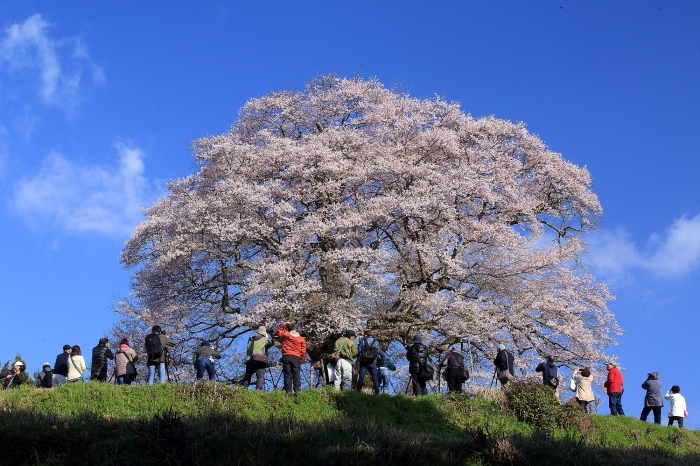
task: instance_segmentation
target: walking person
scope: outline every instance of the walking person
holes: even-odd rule
[[[128,339],[122,338],[116,352],[115,359],[115,372],[118,385],[131,385],[137,374],[135,363],[138,361],[138,357],[135,351],[130,347]]]
[[[621,399],[624,391],[623,378],[621,373],[614,363],[606,361],[605,366],[608,372],[606,381],[604,385],[609,398],[610,415],[625,415],[622,406]]]
[[[145,337],[145,349],[147,356],[147,366],[149,369],[148,384],[153,385],[156,380],[156,373],[157,371],[160,383],[167,383],[166,358],[168,348],[172,348],[176,347],[176,343],[168,336],[162,330],[159,325],[152,326],[152,332]]]
[[[592,387],[593,378],[589,367],[585,367],[583,368],[579,368],[574,372],[573,377],[576,387],[575,394],[575,398],[577,402],[587,414],[589,411],[589,404],[595,400],[595,396]]]
[[[644,402],[644,406],[639,419],[646,422],[649,412],[653,412],[655,424],[661,424],[661,409],[663,406],[663,399],[661,393],[661,389],[662,383],[658,380],[659,376],[658,372],[650,372],[645,382],[641,385],[642,389],[646,390],[646,394]]]
[[[91,370],[91,375],[90,380],[105,381],[107,380],[108,365],[108,360],[114,360],[115,357],[109,346],[108,339],[103,337],[99,340],[98,345],[92,349]]]
[[[446,352],[439,364],[440,369],[446,366],[445,373],[445,379],[447,383],[449,392],[462,393],[462,384],[464,380],[465,362],[464,356],[459,351],[457,347],[453,347],[450,351]]]
[[[377,360],[381,351],[379,343],[372,335],[371,330],[368,329],[364,331],[364,338],[359,342],[358,349],[358,355],[359,369],[357,385],[357,390],[361,391],[363,386],[366,373],[370,372],[373,384],[374,393],[379,395],[380,391],[378,373]]]
[[[85,361],[82,355],[80,346],[74,345],[71,350],[69,357],[67,383],[81,381],[84,373],[86,370],[86,366]]]
[[[253,374],[256,374],[256,390],[263,390],[265,381],[263,376],[268,365],[268,360],[267,351],[273,344],[272,338],[267,334],[267,330],[265,326],[260,326],[257,331],[256,335],[250,337],[247,344],[246,361],[246,371],[244,376],[240,383],[247,388],[249,385]]]
[[[334,347],[334,353],[338,355],[338,360],[336,364],[334,387],[336,390],[347,389],[351,389],[352,383],[352,365],[353,359],[358,355],[358,349],[354,341],[356,337],[356,333],[352,330],[347,330],[344,335],[336,340]]]
[[[67,345],[63,345],[63,352],[56,356],[56,360],[54,365],[53,376],[53,386],[55,387],[66,383],[68,374],[68,359],[72,349],[71,345],[65,344]]]
[[[514,356],[511,352],[507,351],[505,345],[499,343],[497,354],[493,362],[494,362],[496,372],[496,376],[503,388],[510,380],[514,379]]]
[[[434,372],[428,361],[428,349],[420,335],[417,335],[412,338],[413,345],[407,349],[406,357],[409,362],[409,373],[411,376],[411,380],[414,396],[418,396],[427,395],[428,392],[426,386],[427,381],[433,378]]]
[[[199,347],[195,351],[193,364],[196,370],[196,379],[199,380],[203,379],[205,372],[208,376],[209,380],[214,380],[216,375],[215,364],[215,359],[220,359],[221,355],[219,351],[215,349],[214,345],[208,340],[202,340]]]
[[[668,426],[672,426],[675,420],[678,422],[678,427],[683,429],[684,419],[687,415],[687,407],[685,399],[680,393],[680,386],[675,385],[663,396],[670,401],[670,405],[668,413]]]

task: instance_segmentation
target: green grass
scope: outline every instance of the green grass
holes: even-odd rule
[[[318,464],[353,465],[426,464],[433,465],[536,464],[607,465],[647,464],[652,465],[700,464],[700,432],[644,423],[629,417],[583,416],[558,410],[556,428],[548,430],[517,420],[499,391],[475,396],[428,396],[419,398],[309,389],[293,396],[280,392],[258,392],[217,384],[136,386],[132,387],[91,383],[66,385],[49,391],[24,388],[0,392],[0,438],[4,439],[0,464],[90,465],[145,464],[200,464],[311,465]]]

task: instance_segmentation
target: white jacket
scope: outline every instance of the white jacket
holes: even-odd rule
[[[679,393],[672,393],[669,389],[664,397],[670,401],[670,405],[668,413],[668,417],[685,417],[685,411],[687,410],[685,398]]]

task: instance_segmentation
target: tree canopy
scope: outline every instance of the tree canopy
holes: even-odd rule
[[[559,359],[573,364],[598,360],[620,330],[606,303],[612,298],[606,287],[578,265],[585,248],[580,235],[594,228],[602,211],[587,171],[552,151],[522,124],[490,117],[472,118],[455,103],[438,98],[420,99],[388,89],[374,79],[321,76],[308,83],[303,91],[279,91],[248,101],[227,134],[205,137],[192,144],[198,172],[168,184],[168,195],[145,210],[146,217],[123,247],[122,264],[134,269],[131,299],[120,304],[125,319],[141,319],[149,323],[168,322],[182,338],[206,337],[229,343],[254,327],[287,320],[300,324],[312,347],[348,328],[371,326],[379,339],[406,343],[418,332],[439,346],[466,340],[481,355],[491,354],[499,342],[523,354],[557,353]]]

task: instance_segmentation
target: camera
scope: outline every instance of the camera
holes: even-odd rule
[[[23,366],[19,366],[19,368],[20,372],[24,372],[26,370],[26,366],[22,365]]]

